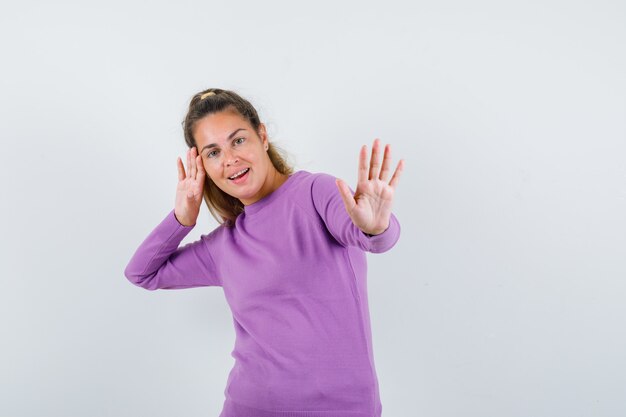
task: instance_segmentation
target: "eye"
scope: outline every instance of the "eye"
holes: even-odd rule
[[[232,141],[235,143],[241,144],[242,143],[246,140],[245,137],[240,137]],[[212,158],[214,154],[214,152],[219,152],[216,150],[214,150],[209,152],[205,155],[209,158]],[[241,142],[237,142],[240,140],[241,140]]]

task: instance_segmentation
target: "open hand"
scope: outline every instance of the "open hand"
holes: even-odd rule
[[[389,227],[393,197],[404,166],[404,159],[400,160],[390,181],[387,184],[391,161],[391,146],[386,144],[381,168],[379,159],[380,149],[380,141],[377,137],[374,141],[369,169],[367,165],[367,145],[363,145],[360,150],[358,172],[358,181],[354,196],[352,195],[348,186],[343,180],[337,179],[336,183],[338,187],[347,212],[355,225],[366,234],[375,235],[382,233]]]
[[[204,184],[206,176],[201,157],[197,153],[197,149],[195,146],[187,151],[187,170],[186,173],[181,158],[177,158],[178,176],[178,183],[176,188],[175,207],[175,216],[180,223],[185,226],[191,226],[195,225],[199,212],[202,201],[203,195]]]

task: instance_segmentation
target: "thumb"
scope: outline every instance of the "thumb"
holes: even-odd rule
[[[339,190],[340,195],[343,201],[345,207],[348,213],[351,213],[353,209],[356,205],[356,203],[346,183],[342,180],[336,178],[336,184]]]

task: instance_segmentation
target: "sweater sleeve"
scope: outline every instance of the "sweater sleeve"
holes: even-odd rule
[[[354,225],[345,208],[342,198],[335,182],[336,177],[323,173],[318,173],[312,184],[312,196],[314,205],[317,212],[323,220],[328,230],[338,243],[345,247],[353,246],[372,253],[382,253],[391,249],[399,239],[401,230],[399,222],[395,215],[391,212],[389,227],[380,234],[372,236],[366,234]],[[349,187],[353,196],[355,191],[350,187]]]
[[[181,241],[195,226],[184,226],[176,219],[173,208],[162,222],[149,234],[137,249],[124,271],[126,278],[132,283],[147,290],[166,289],[180,289],[205,286],[221,286],[216,265],[209,251],[206,241],[212,234],[204,235],[198,240],[179,247]]]

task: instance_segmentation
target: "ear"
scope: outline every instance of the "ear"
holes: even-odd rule
[[[259,128],[259,135],[261,139],[263,147],[266,149],[267,149],[269,145],[267,137],[266,127],[265,127],[264,123],[260,123]]]

